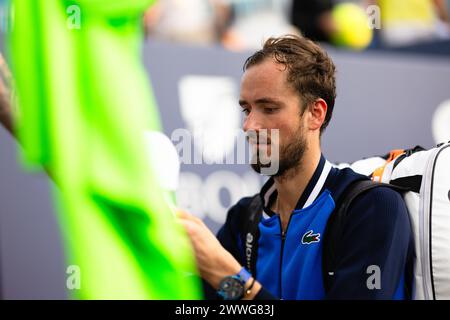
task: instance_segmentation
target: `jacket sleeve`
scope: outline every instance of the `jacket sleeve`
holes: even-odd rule
[[[403,299],[408,298],[408,293],[405,289],[411,281],[410,269],[413,253],[413,238],[407,209],[400,194],[388,188],[380,187],[371,190],[357,198],[349,209],[348,217],[344,226],[342,238],[337,246],[336,260],[336,268],[333,281],[326,298],[331,299]]]

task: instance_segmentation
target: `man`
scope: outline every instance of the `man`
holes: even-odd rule
[[[216,238],[199,218],[180,212],[180,222],[184,224],[194,246],[199,270],[202,276],[214,289],[227,298],[260,299],[407,299],[411,293],[404,289],[411,283],[408,272],[412,265],[412,237],[406,209],[400,195],[389,189],[380,187],[361,195],[349,209],[347,223],[335,254],[337,258],[335,272],[329,275],[332,286],[325,291],[322,273],[322,255],[325,227],[338,199],[352,182],[364,178],[348,169],[340,170],[332,167],[321,154],[320,137],[331,119],[335,96],[335,67],[328,55],[318,46],[304,37],[285,37],[268,40],[262,49],[249,58],[245,64],[241,87],[240,105],[246,115],[243,128],[246,132],[279,129],[279,169],[264,185],[260,194],[264,209],[258,225],[256,280],[242,269],[245,264],[245,240],[240,217],[244,216],[251,204],[251,198],[243,198],[229,210],[226,222]],[[371,283],[371,271],[379,269],[380,283]],[[226,288],[243,283],[235,295]],[[261,150],[272,149],[260,142],[254,146]],[[264,169],[263,163],[257,163],[252,166],[258,171]],[[277,143],[269,137],[268,142]]]
[[[331,286],[325,291],[322,266],[324,235],[328,220],[335,208],[337,200],[351,183],[365,178],[349,169],[340,170],[331,166],[321,153],[320,138],[331,118],[336,95],[335,66],[325,51],[312,41],[302,37],[288,36],[269,39],[261,50],[249,57],[245,63],[239,102],[245,115],[243,130],[248,133],[274,129],[279,129],[279,170],[271,176],[259,194],[264,209],[257,226],[259,236],[256,240],[256,280],[244,267],[246,263],[245,232],[242,219],[250,209],[252,198],[243,198],[229,210],[226,221],[216,238],[199,219],[184,212],[180,214],[180,222],[184,224],[193,244],[201,276],[225,299],[404,299],[410,297],[409,287],[413,253],[412,236],[407,210],[401,196],[391,189],[384,187],[375,188],[357,197],[350,207],[343,231],[335,253],[336,269],[328,275]],[[258,151],[266,151],[273,142],[269,135],[267,144],[259,143],[258,139],[249,140]],[[258,161],[253,167],[258,173],[264,166]],[[379,275],[379,282],[371,281]]]

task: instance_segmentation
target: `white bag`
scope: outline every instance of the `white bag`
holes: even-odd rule
[[[375,171],[374,165],[381,162],[381,156],[358,161],[349,166],[355,171],[365,175],[372,170],[378,173],[372,176],[373,180],[404,187],[411,191],[405,192],[403,197],[409,212],[414,237],[416,258],[414,264],[413,299],[423,300],[444,299],[450,299],[450,142],[428,150],[402,153],[393,158],[389,162],[385,160],[385,165]]]

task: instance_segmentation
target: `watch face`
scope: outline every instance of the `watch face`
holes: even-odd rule
[[[219,291],[224,298],[224,299],[229,300],[237,300],[241,298],[243,296],[244,292],[244,286],[242,282],[238,279],[232,276],[231,277],[227,277],[222,280],[219,287]]]

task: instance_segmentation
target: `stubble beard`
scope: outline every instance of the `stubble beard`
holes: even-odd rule
[[[293,134],[292,138],[281,146],[279,151],[278,162],[278,170],[272,174],[268,175],[274,178],[284,179],[296,173],[300,168],[302,160],[307,149],[307,145],[305,137],[300,126],[297,131]],[[264,168],[269,168],[273,165],[273,161],[268,162],[266,161],[262,162],[260,158],[260,152],[257,152],[256,161],[252,161],[251,167],[256,172],[261,174]],[[272,157],[272,152],[271,154],[268,158]]]

